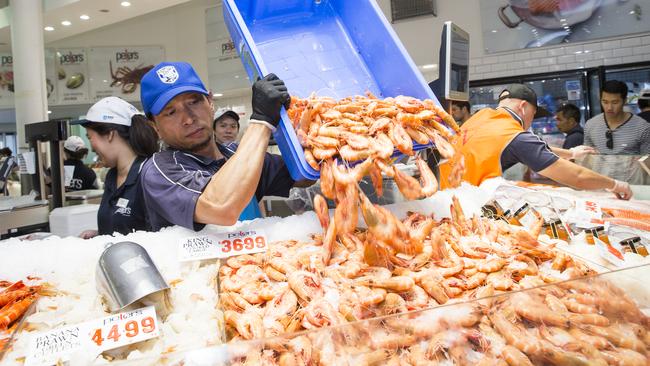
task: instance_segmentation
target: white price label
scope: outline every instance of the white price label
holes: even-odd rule
[[[149,306],[141,309],[125,312],[86,322],[77,325],[64,327],[37,334],[31,339],[28,354],[25,361],[25,365],[32,366],[48,366],[69,361],[72,354],[79,351],[99,354],[104,351],[154,338],[159,336],[159,328],[154,306]]]
[[[50,331],[39,333],[31,338],[27,356],[25,360],[25,365],[30,366],[53,365],[68,361],[71,354],[83,347],[83,324],[71,326],[58,328]]]
[[[519,219],[520,223],[525,227],[531,230],[538,220],[537,217],[532,209],[531,208],[524,216]]]
[[[597,202],[585,200],[576,200],[576,213],[578,217],[578,220],[583,221],[591,221],[591,219],[602,219],[602,211],[600,206]]]
[[[179,257],[180,261],[188,261],[208,259],[217,258],[217,248],[216,241],[212,236],[205,236],[193,237],[181,239],[179,242]]]
[[[159,336],[159,328],[154,306],[151,306],[110,316],[88,323],[86,337],[92,342],[102,351],[108,350],[143,341]]]
[[[617,267],[622,267],[624,263],[624,257],[622,251],[612,246],[607,244],[598,238],[594,236],[594,242],[598,250],[600,257],[604,259],[612,264]]]
[[[225,258],[238,255],[265,252],[268,247],[267,239],[263,230],[248,230],[207,236],[193,237],[184,239],[179,242],[179,257],[181,261],[186,261],[219,258]]]

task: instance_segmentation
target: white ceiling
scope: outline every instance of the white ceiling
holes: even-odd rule
[[[123,0],[44,0],[43,26],[51,26],[56,29],[50,32],[44,31],[44,39],[46,44],[115,23],[173,6],[191,1],[192,0],[128,0],[132,5],[125,7],[120,5]],[[11,44],[10,27],[5,24],[0,24],[0,46],[5,50],[9,50]],[[65,20],[72,22],[71,26],[64,26],[60,23]],[[90,20],[81,20],[80,15],[88,15]],[[10,15],[10,7],[1,10]],[[108,10],[108,12],[101,11]]]

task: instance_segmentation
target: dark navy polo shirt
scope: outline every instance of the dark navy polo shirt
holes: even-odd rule
[[[531,132],[526,131],[517,135],[504,149],[500,159],[502,171],[504,171],[516,164],[521,163],[527,166],[535,172],[538,172],[545,169],[557,161],[559,157],[551,151],[547,143]],[[500,107],[508,112],[516,120],[523,126],[523,122],[519,116],[513,111],[506,107]]]
[[[84,164],[81,160],[75,159],[68,159],[64,161],[64,166],[74,166],[73,176],[67,189],[75,191],[80,190],[97,189],[96,174],[93,170]]]
[[[117,188],[117,168],[111,168],[107,174],[104,186],[104,192],[98,213],[98,231],[100,235],[112,234],[118,232],[125,235],[137,230],[150,230],[146,217],[146,211],[143,196],[141,173],[147,159],[139,156],[133,163],[123,184]]]
[[[568,132],[565,138],[562,148],[565,149],[570,149],[584,144],[584,130],[580,125],[576,125],[575,127]]]
[[[171,149],[154,154],[150,160],[144,165],[142,174],[145,203],[151,228],[154,232],[166,226],[177,225],[198,231],[206,225],[194,222],[195,207],[199,197],[210,181],[212,177],[235,152],[219,144],[220,151],[226,158],[217,160],[174,149]],[[261,175],[255,194],[257,200],[270,195],[287,197],[294,183],[281,156],[266,153],[264,159]]]

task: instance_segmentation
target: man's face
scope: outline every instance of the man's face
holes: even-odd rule
[[[168,145],[178,149],[190,151],[196,151],[202,149],[212,141],[213,135],[212,123],[213,109],[212,103],[205,95],[194,92],[187,92],[179,95],[173,98],[158,115],[154,116],[155,127],[161,139]]]
[[[557,126],[560,131],[564,133],[568,132],[574,127],[576,123],[574,119],[572,118],[568,118],[564,116],[563,112],[558,112],[555,116],[555,118],[557,122]]]
[[[452,117],[453,117],[455,121],[460,122],[464,120],[465,116],[465,110],[461,107],[457,105],[452,104]]]
[[[229,143],[235,141],[237,137],[239,130],[239,126],[238,122],[234,119],[226,116],[221,118],[216,124],[214,133],[217,141],[223,144]]]
[[[620,115],[623,111],[624,101],[620,94],[613,94],[605,92],[602,92],[601,97],[601,104],[603,111],[607,117],[614,117]]]

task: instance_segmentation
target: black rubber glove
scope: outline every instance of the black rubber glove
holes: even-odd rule
[[[253,112],[250,119],[266,121],[275,127],[279,124],[281,107],[289,108],[290,102],[290,96],[283,81],[272,73],[262,79],[258,79],[253,85],[252,90],[252,104]]]

